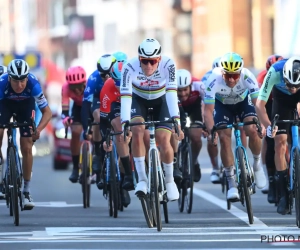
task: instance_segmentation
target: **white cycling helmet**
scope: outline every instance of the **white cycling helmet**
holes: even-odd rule
[[[7,72],[7,68],[5,66],[1,65],[0,66],[0,76],[5,73]]]
[[[22,80],[26,78],[28,76],[29,72],[29,66],[26,61],[25,61],[21,59],[13,59],[9,64],[7,68],[8,75],[12,78],[16,80]]]
[[[97,62],[97,68],[100,73],[100,74],[104,75],[109,74],[110,71],[113,65],[116,61],[116,59],[113,55],[107,54],[103,55],[102,55]]]
[[[159,42],[155,39],[151,38],[147,38],[139,45],[138,49],[138,53],[140,57],[149,58],[156,58],[161,56],[161,46]]]
[[[191,73],[188,70],[184,69],[178,69],[176,72],[177,81],[177,85],[178,89],[184,88],[191,85],[192,79]]]
[[[220,67],[221,65],[220,66],[220,61],[221,57],[216,57],[218,58],[215,58],[212,65],[212,69],[217,68],[215,67]]]
[[[283,75],[284,79],[288,81],[291,84],[295,85],[299,85],[300,83],[300,57],[298,56],[294,56],[290,58],[285,62],[283,70]]]

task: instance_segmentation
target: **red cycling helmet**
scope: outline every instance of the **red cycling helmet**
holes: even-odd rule
[[[266,62],[266,70],[270,70],[269,69],[272,65],[278,61],[285,59],[282,57],[282,56],[274,54],[274,55],[269,56]]]
[[[86,73],[83,67],[79,66],[73,66],[68,69],[66,73],[66,80],[68,84],[81,84],[86,82]]]

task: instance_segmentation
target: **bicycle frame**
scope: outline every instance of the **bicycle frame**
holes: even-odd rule
[[[112,147],[114,152],[115,160],[116,167],[117,179],[120,183],[121,180],[121,176],[120,173],[118,157],[116,148],[115,144],[112,139],[114,138],[112,138],[113,136],[111,135],[109,136],[110,140],[112,140]],[[106,183],[109,183],[110,181],[110,161],[108,160],[106,160]],[[110,153],[109,151],[108,153]]]

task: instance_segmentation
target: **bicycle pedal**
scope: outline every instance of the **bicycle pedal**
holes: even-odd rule
[[[236,198],[232,199],[227,199],[228,201],[234,203],[235,202],[239,202],[241,200],[239,198]]]

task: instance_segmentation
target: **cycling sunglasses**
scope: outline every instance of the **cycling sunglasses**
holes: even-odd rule
[[[290,82],[286,79],[284,79],[285,84],[288,89],[293,89],[291,88],[299,89],[300,88],[300,84],[297,84],[297,85],[289,83]]]
[[[242,74],[238,73],[232,74],[224,72],[223,74],[225,79],[228,80],[231,78],[234,78],[232,79],[237,80],[240,76]]]
[[[152,66],[158,63],[160,59],[161,58],[146,58],[140,57],[139,59],[142,64],[147,65],[148,65],[149,62]]]
[[[84,88],[85,88],[85,81],[84,83],[76,84],[69,84],[69,89],[73,91],[78,90]]]

